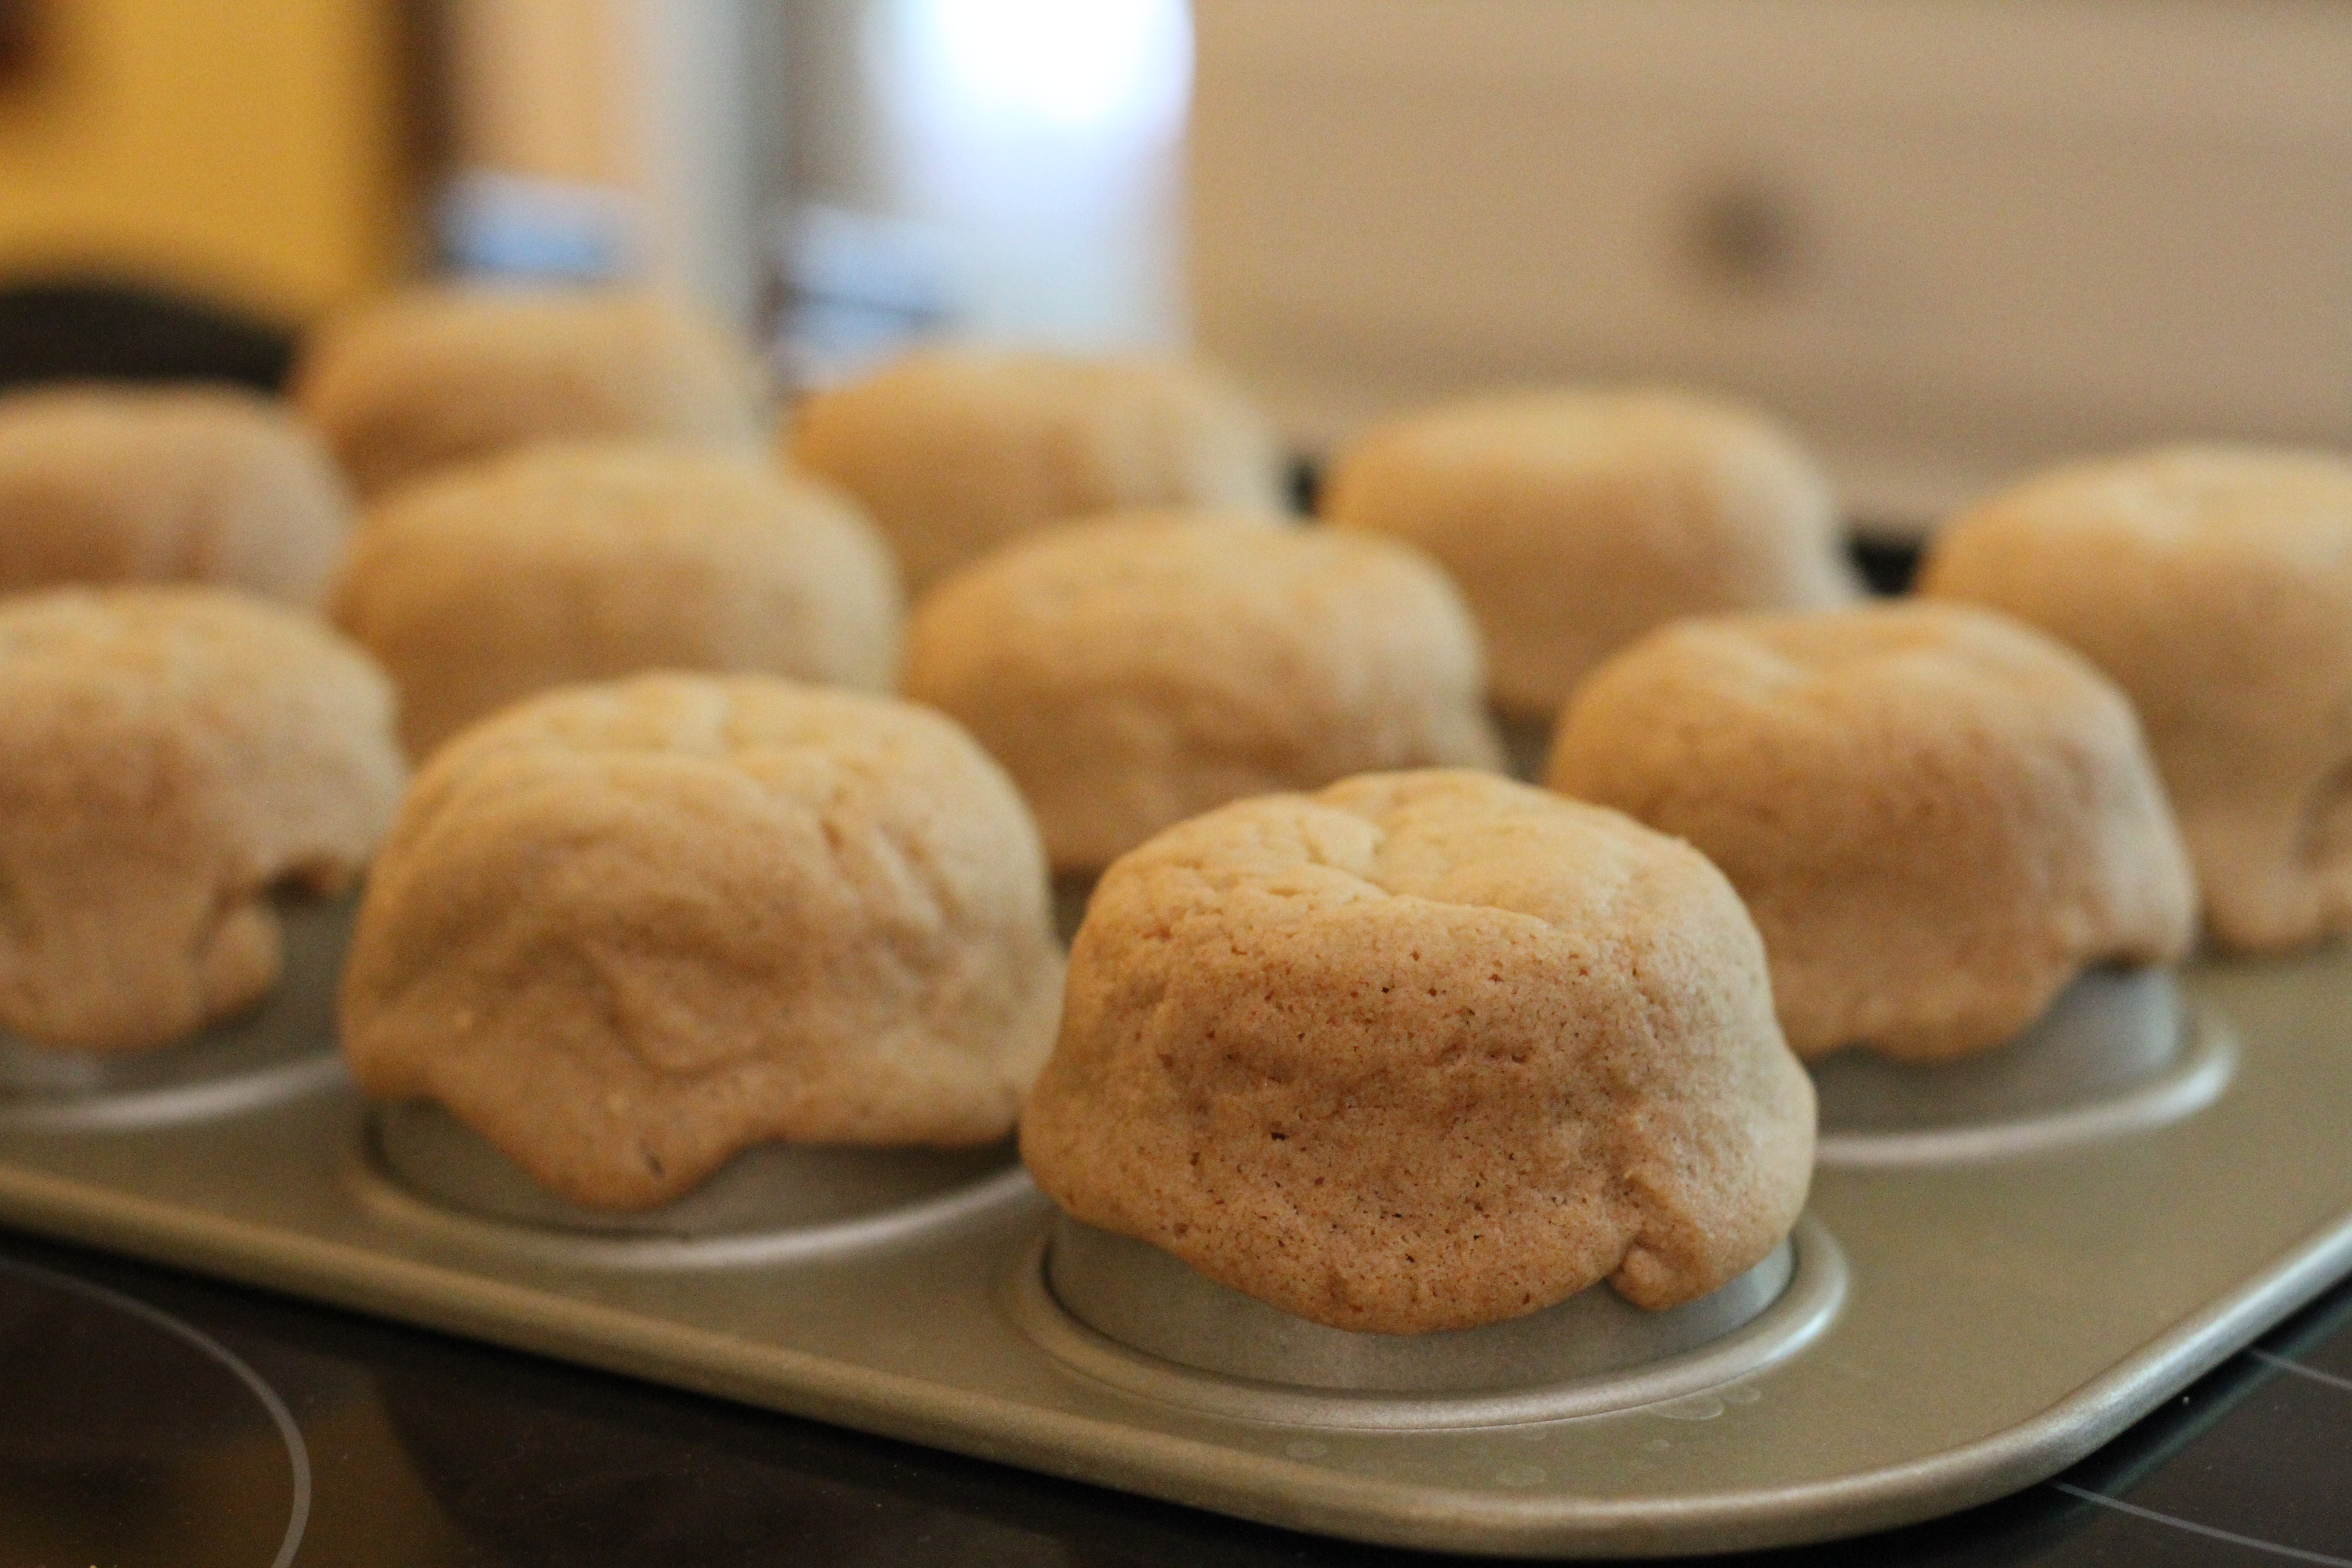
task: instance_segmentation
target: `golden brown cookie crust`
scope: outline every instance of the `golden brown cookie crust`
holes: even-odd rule
[[[752,672],[885,690],[896,677],[902,605],[889,553],[853,502],[816,481],[784,475],[763,458],[637,443],[554,443],[444,473],[379,502],[354,535],[331,598],[334,618],[383,664],[402,690],[402,731],[412,755],[421,756],[465,724],[537,690],[658,668]]]
[[[1699,855],[1620,816],[1475,773],[1430,772],[1363,776],[1320,792],[1240,802],[1170,829],[1110,868],[1073,949],[1063,1033],[1023,1118],[1023,1154],[1038,1184],[1079,1219],[1160,1245],[1213,1279],[1300,1316],[1343,1329],[1398,1333],[1469,1327],[1536,1310],[1604,1279],[1634,1303],[1661,1309],[1709,1292],[1761,1259],[1793,1225],[1810,1184],[1814,1112],[1811,1086],[1774,1024],[1760,942],[1728,885]]]
[[[106,1051],[157,1047],[257,1000],[278,975],[279,928],[268,894],[281,880],[331,890],[358,872],[389,822],[403,780],[388,683],[359,651],[307,615],[222,591],[190,586],[54,590],[0,602],[0,1026],[37,1042]]]
[[[2228,447],[2177,447],[2078,464],[2042,473],[1960,512],[1937,534],[1921,576],[1924,594],[1986,604],[2032,624],[2077,649],[2121,686],[2136,704],[2202,884],[2208,929],[2220,946],[2247,952],[2291,948],[2352,927],[2352,462],[2330,454]]]
[[[1677,391],[1541,391],[1476,397],[1403,417],[1370,431],[1336,463],[1323,510],[1334,524],[1395,534],[1430,552],[1456,581],[1486,635],[1494,701],[1512,714],[1549,719],[1589,668],[1643,633],[1676,616],[1742,609],[1827,607],[1853,599],[1858,585],[1843,556],[1835,498],[1814,461],[1780,426],[1740,405]]]
[[[1010,770],[1033,806],[1055,869],[1093,872],[1171,824],[1244,795],[1319,786],[1360,772],[1424,766],[1500,767],[1500,748],[1483,708],[1483,667],[1475,628],[1444,575],[1415,551],[1367,536],[1282,527],[1262,514],[1150,510],[1055,528],[971,564],[928,595],[910,629],[905,691],[956,717]]]
[[[341,477],[315,435],[273,401],[227,388],[74,388],[13,393],[0,399],[0,594],[71,584],[180,581],[237,588],[305,606],[316,603],[350,526],[351,502]]]
[[[2057,643],[2009,618],[1965,606],[1912,604],[1815,615],[1709,617],[1665,626],[1596,670],[1563,713],[1547,777],[1556,790],[1617,808],[1696,846],[1730,877],[1762,933],[1782,1026],[1793,1048],[1809,1058],[1858,1043],[1904,1059],[1943,1059],[1997,1046],[2028,1025],[2086,964],[2166,963],[2183,956],[2193,931],[2196,888],[2129,704],[2095,669]]]
[[[677,303],[652,294],[620,289],[519,289],[451,287],[412,289],[369,302],[321,323],[305,341],[292,391],[301,410],[320,428],[361,495],[372,499],[435,469],[546,439],[654,439],[752,453],[764,443],[765,399],[759,371],[742,347]]]
[[[857,382],[814,395],[800,408],[785,437],[795,461],[848,489],[871,512],[896,550],[911,592],[920,593],[952,569],[1032,528],[1114,510],[1161,506],[1279,510],[1281,462],[1270,428],[1242,396],[1200,366],[1171,360],[1103,358],[959,350],[913,353]]]
[[[1035,833],[1009,779],[950,722],[914,705],[762,678],[663,675],[547,693],[472,729],[438,752],[420,773],[368,884],[341,994],[342,1043],[352,1073],[372,1097],[437,1099],[551,1190],[582,1204],[641,1209],[683,1194],[747,1144],[772,1139],[821,1143],[973,1145],[1004,1136],[1053,1033],[1061,970]]]

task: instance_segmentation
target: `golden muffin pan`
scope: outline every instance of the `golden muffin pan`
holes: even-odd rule
[[[585,1215],[540,1193],[467,1131],[431,1107],[367,1108],[332,1058],[330,1007],[341,918],[331,907],[295,922],[288,984],[259,1016],[157,1057],[99,1064],[0,1046],[0,1219],[40,1233],[865,1430],[1276,1524],[1366,1541],[1497,1554],[1620,1556],[1724,1550],[1851,1535],[1969,1506],[2053,1474],[2083,1457],[2352,1268],[2352,954],[2087,977],[2033,1034],[1946,1080],[1840,1058],[1822,1065],[1825,1155],[1807,1215],[1784,1248],[1714,1296],[1653,1318],[1597,1289],[1515,1323],[1410,1341],[1343,1333],[1274,1313],[1136,1244],[1061,1221],[1002,1148],[960,1155],[759,1150],[681,1204],[628,1218]]]

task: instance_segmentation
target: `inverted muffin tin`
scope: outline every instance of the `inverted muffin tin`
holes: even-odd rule
[[[463,1128],[430,1107],[367,1108],[331,1055],[337,910],[296,916],[287,985],[255,1018],[156,1057],[100,1061],[0,1046],[0,1218],[37,1231],[778,1409],[1282,1525],[1370,1541],[1502,1554],[1645,1555],[1804,1542],[1885,1527],[1989,1500],[2071,1464],[2352,1268],[2352,956],[2340,950],[2273,963],[2086,977],[2041,1031],[1943,1079],[1864,1060],[1824,1064],[1825,1152],[1807,1216],[1784,1248],[1713,1297],[1654,1318],[1599,1289],[1517,1322],[1407,1341],[1345,1333],[1284,1317],[1138,1245],[1062,1221],[1000,1148],[959,1155],[755,1150],[688,1200],[646,1215],[587,1215],[543,1194]]]

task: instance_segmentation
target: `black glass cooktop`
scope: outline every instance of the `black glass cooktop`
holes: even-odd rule
[[[0,1233],[0,1566],[37,1568],[441,1568],[445,1565],[677,1568],[759,1564],[1092,1565],[1396,1565],[1466,1562],[1303,1537],[828,1428]],[[2352,1563],[2352,1284],[2344,1285],[2098,1455],[2050,1484],[1953,1519],[1860,1542],[1710,1562],[1750,1567],[2032,1564],[2045,1568]]]

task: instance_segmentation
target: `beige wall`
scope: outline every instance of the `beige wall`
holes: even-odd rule
[[[298,317],[379,284],[404,267],[413,252],[400,98],[399,8],[390,0],[53,0],[36,64],[26,80],[0,89],[0,274],[87,263],[205,288],[283,316]]]
[[[1790,419],[1822,448],[1854,515],[1909,531],[2025,468],[2075,454],[2183,439],[2352,444],[2352,6],[2340,0],[1195,0],[1199,57],[1190,155],[1190,275],[1200,338],[1309,449],[1328,446],[1384,412],[1486,386],[1557,380],[1677,380],[1748,395]]]

